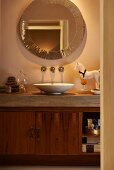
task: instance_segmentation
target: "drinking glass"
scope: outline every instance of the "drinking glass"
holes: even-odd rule
[[[82,78],[79,79],[81,79],[82,89],[83,91],[86,90],[85,85],[87,84],[87,80]]]

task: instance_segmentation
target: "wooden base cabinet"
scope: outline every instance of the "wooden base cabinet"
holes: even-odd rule
[[[13,154],[11,155],[20,154],[34,154],[35,152],[35,142],[32,137],[32,129],[34,126],[34,114],[31,112],[14,112],[8,111],[6,112],[0,112],[0,149],[0,154],[6,155]]]
[[[0,165],[10,165],[19,164],[23,165],[23,164],[27,165],[31,164],[40,165],[97,165],[98,167],[100,160],[100,153],[82,153],[82,121],[83,113],[81,109],[71,108],[23,108],[11,108],[7,109],[3,107],[0,111]],[[98,110],[99,112],[99,107]]]

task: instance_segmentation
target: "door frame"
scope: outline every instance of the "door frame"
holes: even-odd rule
[[[113,162],[114,154],[114,144],[113,146],[114,137],[113,132],[112,134],[114,127],[114,94],[114,87],[113,89],[114,83],[114,74],[113,76],[114,68],[113,60],[114,54],[114,47],[113,43],[114,37],[114,21],[112,16],[114,16],[114,2],[113,0],[107,1],[109,0],[101,0],[100,3],[100,16],[101,21],[100,28],[100,37],[101,41],[100,46],[101,44],[100,51],[100,58],[101,78],[101,125],[101,170],[112,170],[114,167],[114,160]]]

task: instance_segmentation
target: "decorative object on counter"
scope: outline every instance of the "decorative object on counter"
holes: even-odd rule
[[[6,86],[4,85],[0,85],[0,93],[5,93],[6,91]]]
[[[89,82],[86,79],[82,79],[81,77],[78,77],[76,78],[74,83],[75,84],[75,87],[74,87],[75,91],[77,94],[94,94],[91,91],[92,88],[91,88],[92,87],[91,84],[89,84]],[[92,84],[93,85],[93,84]],[[94,86],[93,87],[94,87]]]
[[[6,93],[11,93],[12,91],[11,87],[12,86],[8,85],[6,87]]]
[[[7,93],[18,92],[19,92],[19,85],[18,85],[15,77],[11,76],[7,78],[7,80],[6,84],[7,88],[6,89]]]
[[[61,66],[58,68],[59,74],[60,72],[61,83],[63,83],[63,78],[64,68],[65,67]]]
[[[16,93],[14,92],[19,92],[19,86],[17,82],[15,77],[11,76],[9,78],[8,76],[6,83],[5,82],[6,86],[6,92],[9,93],[14,93],[12,92]]]
[[[90,91],[94,94],[99,95],[100,94],[100,90],[98,89],[93,89]]]
[[[44,78],[47,68],[44,66],[42,66],[41,69],[42,76],[41,79],[42,84],[44,82]]]
[[[19,91],[22,93],[26,93],[27,91],[27,86],[28,82],[27,81],[26,75],[21,69],[17,77],[17,82],[19,86]]]
[[[83,78],[79,78],[81,79],[81,83],[83,87],[82,91],[83,90],[85,90],[85,85],[87,84],[87,80]]]
[[[81,78],[84,79],[90,79],[94,78],[95,79],[96,87],[97,90],[100,90],[100,70],[96,70],[88,71],[86,69],[83,65],[83,64],[77,62],[74,69],[79,72]]]
[[[54,83],[55,73],[55,67],[51,66],[53,67],[50,67],[50,71],[51,83]]]

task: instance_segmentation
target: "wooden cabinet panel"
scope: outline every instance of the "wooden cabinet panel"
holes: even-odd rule
[[[0,114],[0,165],[6,165],[10,164],[12,165],[16,164],[25,165],[55,165],[100,165],[100,153],[82,153],[82,129],[83,109],[81,108],[25,108],[16,109],[18,108],[13,109],[13,108],[9,110],[5,108],[6,109],[1,109]],[[94,111],[93,108],[86,108],[87,112],[93,111],[91,113]]]
[[[67,143],[68,147],[68,154],[77,154],[79,150],[79,113],[69,113],[69,120],[68,118],[69,122],[68,130],[67,134],[68,132],[68,139],[67,137],[68,145]]]
[[[10,112],[6,111],[8,112],[0,112],[0,154],[29,154],[34,153],[34,148],[35,142],[33,137],[32,139],[32,133],[31,128],[34,127],[34,121],[35,116],[34,116],[33,112]]]
[[[37,112],[36,117],[36,128],[38,132],[37,138],[36,141],[36,153],[39,154],[77,154],[79,149],[79,114],[77,113],[65,112],[61,112],[61,111],[59,112]]]

